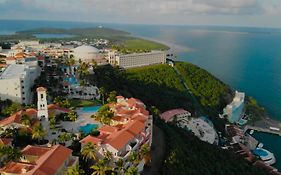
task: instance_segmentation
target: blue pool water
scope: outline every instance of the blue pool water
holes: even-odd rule
[[[66,77],[63,79],[69,83],[69,84],[74,85],[78,84],[78,82],[76,78],[74,77]]]
[[[86,124],[88,125],[80,126],[79,130],[80,128],[80,131],[84,133],[84,134],[88,134],[92,132],[91,131],[94,129],[97,129],[98,125],[96,124]]]
[[[102,106],[90,106],[88,107],[83,107],[81,108],[81,112],[86,113],[93,113],[97,112],[100,108]]]
[[[268,155],[269,154],[265,151],[261,149],[258,148],[254,150],[253,153],[258,156],[264,157]]]

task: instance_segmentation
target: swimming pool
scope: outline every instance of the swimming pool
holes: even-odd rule
[[[94,130],[92,129],[97,129],[98,125],[99,124],[87,124],[83,126],[80,126],[79,130],[85,134],[88,134],[92,132]]]
[[[268,155],[268,154],[265,150],[257,148],[258,149],[253,150],[253,153],[258,156],[263,157],[269,156]]]
[[[72,85],[78,85],[78,82],[76,78],[74,77],[65,77],[64,80],[65,81]]]
[[[90,106],[88,107],[84,107],[80,108],[80,111],[83,113],[95,113],[102,107],[100,106]]]

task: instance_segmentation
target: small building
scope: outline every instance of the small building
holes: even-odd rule
[[[183,119],[183,118],[187,118],[191,116],[191,113],[183,109],[174,109],[167,111],[163,113],[160,115],[161,119],[162,119],[166,122],[171,122],[175,120],[177,121]]]
[[[79,162],[78,157],[72,156],[72,150],[61,145],[56,145],[51,147],[47,147],[35,146],[27,145],[22,151],[22,156],[18,162],[12,161],[8,163],[2,168],[0,170],[1,175],[12,175],[10,174],[17,175],[23,174],[30,175],[50,175],[65,174],[68,167],[77,165]]]

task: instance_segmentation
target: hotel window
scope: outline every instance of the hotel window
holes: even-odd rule
[[[43,94],[41,94],[41,99],[43,99]]]

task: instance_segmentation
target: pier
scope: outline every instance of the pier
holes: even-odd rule
[[[247,130],[251,129],[249,130],[253,130],[266,133],[273,134],[281,136],[281,130],[279,131],[270,129],[270,128],[261,127],[255,126],[251,126],[247,125],[244,129],[244,134]]]

